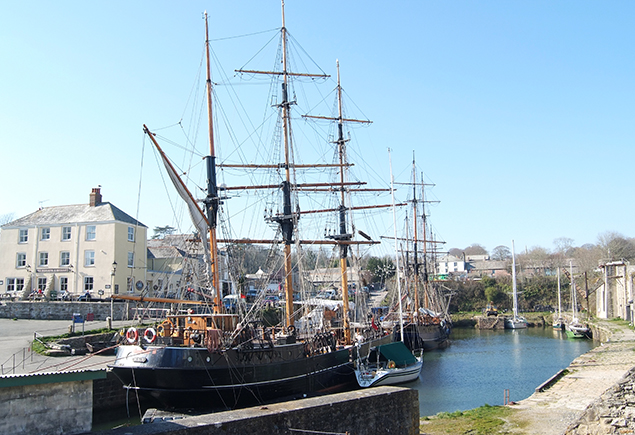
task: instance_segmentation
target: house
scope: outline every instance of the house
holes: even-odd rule
[[[635,293],[634,287],[635,275],[635,265],[630,265],[628,261],[621,260],[601,263],[599,267],[603,272],[605,282],[596,289],[596,316],[599,318],[610,319],[618,317],[629,322],[633,322],[634,299]]]
[[[464,274],[466,271],[466,263],[464,259],[451,255],[446,255],[439,260],[437,264],[437,274],[442,275],[453,274],[451,273],[460,274]]]
[[[66,291],[75,296],[90,292],[94,298],[121,293],[137,293],[145,287],[146,275],[147,227],[109,202],[104,202],[99,188],[93,188],[87,204],[46,207],[1,226],[0,239],[0,291],[17,297],[28,296],[31,292],[46,293]]]
[[[149,290],[148,294],[160,297],[174,297],[181,298],[186,295],[179,294],[180,289],[192,289],[200,293],[203,292],[207,293],[210,286],[205,259],[205,251],[199,237],[192,234],[180,234],[176,235],[167,235],[160,239],[151,239],[147,241],[147,280],[146,285]],[[219,278],[223,296],[232,293],[226,251],[221,249],[218,257],[221,265]]]

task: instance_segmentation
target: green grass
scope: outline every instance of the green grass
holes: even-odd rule
[[[422,434],[434,435],[457,434],[483,435],[498,434],[505,434],[509,433],[506,419],[513,414],[516,410],[501,406],[491,406],[487,404],[481,407],[466,411],[458,411],[451,413],[444,412],[432,417],[427,417],[423,418],[420,427]]]
[[[105,333],[116,332],[117,330],[105,328],[96,329],[82,332],[68,333],[60,334],[62,335],[52,336],[40,337],[36,340],[32,341],[32,350],[37,353],[44,355],[48,349],[46,344],[54,343],[63,339],[75,337],[85,335],[92,335]]]

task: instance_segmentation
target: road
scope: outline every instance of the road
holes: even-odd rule
[[[48,357],[31,352],[30,348],[35,332],[40,336],[54,336],[69,332],[70,320],[44,320],[10,319],[0,318],[0,329],[2,333],[2,344],[0,348],[0,374],[25,374],[71,370],[104,368],[107,364],[114,360],[114,356],[95,356],[91,355],[60,357]],[[106,321],[93,321],[84,323],[85,330],[92,330],[107,327]],[[117,329],[126,327],[132,323],[128,321],[115,321],[112,326]],[[76,324],[76,331],[81,331],[81,324]]]

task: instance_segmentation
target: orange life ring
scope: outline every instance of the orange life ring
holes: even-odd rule
[[[156,340],[157,334],[157,332],[152,327],[148,328],[144,331],[144,340],[148,343],[152,343]]]
[[[395,362],[391,360],[391,361],[388,362],[388,368],[390,369],[394,369],[396,367]]]
[[[138,339],[138,332],[136,328],[132,327],[130,327],[126,332],[126,337],[127,341],[131,344],[135,343]]]

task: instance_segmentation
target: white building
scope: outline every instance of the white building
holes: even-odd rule
[[[0,292],[18,296],[25,292],[67,291],[76,296],[89,292],[95,297],[121,293],[137,293],[145,287],[146,277],[147,227],[109,202],[102,202],[101,188],[93,188],[88,204],[46,207],[2,226],[0,234]]]
[[[443,257],[438,261],[437,266],[437,274],[444,275],[450,273],[464,273],[466,270],[466,264],[463,258],[459,258],[452,255],[448,255]]]
[[[604,282],[596,291],[596,314],[598,318],[610,319],[618,317],[633,323],[633,317],[635,290],[635,266],[631,266],[627,261],[613,261],[600,264],[600,268],[604,274]]]

